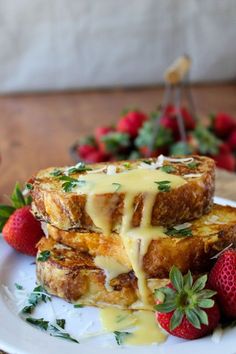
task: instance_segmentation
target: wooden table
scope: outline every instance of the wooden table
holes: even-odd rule
[[[89,133],[98,125],[115,123],[119,116],[120,111],[126,106],[138,107],[148,112],[152,111],[161,101],[163,89],[152,86],[152,88],[117,90],[44,94],[32,94],[0,97],[0,149],[2,157],[0,184],[0,203],[5,194],[9,194],[16,180],[24,182],[39,169],[52,165],[64,165],[73,163],[67,151],[70,146],[77,138]],[[214,86],[197,86],[193,88],[194,99],[199,113],[207,113],[215,111],[223,111],[233,114],[236,118],[236,85],[216,85]],[[235,175],[218,169],[216,195],[236,200],[236,182]]]

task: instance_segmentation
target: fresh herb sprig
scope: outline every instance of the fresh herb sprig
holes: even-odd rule
[[[83,308],[85,306],[82,304],[74,304],[74,308]]]
[[[123,344],[126,337],[132,334],[131,332],[125,332],[116,331],[112,332],[114,333],[116,341],[118,345],[122,345]]]
[[[59,169],[55,168],[57,169],[55,169],[51,172],[50,173],[51,176],[56,177],[63,175],[63,171]]]
[[[41,252],[40,253],[37,258],[37,261],[41,262],[45,262],[46,261],[50,258],[51,252],[49,250],[45,250]]]
[[[47,294],[47,291],[40,285],[36,287],[35,287],[29,296],[28,301],[28,305],[23,308],[21,312],[24,314],[31,314],[39,303],[44,302],[51,301],[51,296]]]
[[[80,172],[90,171],[93,169],[91,168],[86,166],[85,163],[81,162],[78,163],[74,166],[69,167],[66,171],[66,174],[70,175],[73,174]]]
[[[159,191],[164,192],[169,192],[171,188],[170,183],[172,182],[165,180],[163,181],[156,181],[153,183],[157,184],[158,188]]]
[[[198,167],[199,163],[195,161],[193,161],[187,164],[187,165],[190,169],[194,169]]]
[[[167,173],[171,173],[176,171],[176,168],[174,166],[170,165],[165,165],[161,167],[160,170]]]
[[[80,343],[68,333],[64,331],[65,326],[66,322],[65,319],[57,319],[56,322],[57,326],[50,324],[50,322],[43,319],[44,318],[39,318],[39,319],[31,317],[27,317],[26,320],[29,323],[45,331],[49,331],[49,334],[52,336],[60,338],[71,341],[76,343]]]
[[[170,228],[172,229],[169,229],[164,233],[171,237],[178,238],[186,237],[190,237],[192,236],[192,232],[191,228],[186,228],[178,230],[174,228]]]
[[[115,188],[115,192],[118,192],[121,188],[122,185],[119,183],[112,183],[112,184]]]
[[[67,176],[62,176],[58,178],[63,181],[65,181],[62,183],[62,187],[65,192],[71,192],[75,187],[79,186],[79,187],[84,185],[86,182],[85,180],[81,180],[75,179],[71,177]]]

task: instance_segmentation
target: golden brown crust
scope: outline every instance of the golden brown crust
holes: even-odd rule
[[[113,289],[111,292],[106,289],[105,284],[105,275],[103,271],[95,266],[92,257],[82,252],[64,248],[57,248],[55,240],[42,238],[38,246],[40,252],[44,250],[50,250],[51,254],[48,260],[43,262],[37,261],[37,280],[52,294],[61,297],[68,301],[73,302],[78,301],[83,304],[97,306],[101,307],[110,304],[119,306],[126,309],[138,300],[136,280],[132,272],[126,274],[122,274],[110,282]]]
[[[200,217],[210,209],[214,192],[215,166],[213,160],[207,157],[193,156],[198,165],[193,171],[186,164],[165,162],[164,164],[173,165],[176,169],[173,174],[183,176],[187,174],[199,174],[202,176],[195,178],[188,178],[187,183],[178,188],[174,189],[167,193],[157,193],[153,209],[151,223],[153,226],[157,225],[170,226]],[[36,217],[62,230],[77,229],[85,229],[91,231],[102,232],[96,228],[86,211],[86,195],[79,195],[75,193],[66,193],[61,188],[61,181],[54,177],[50,177],[50,172],[54,169],[48,169],[39,172],[34,181],[34,188],[32,192],[33,202],[32,209]],[[100,199],[101,203],[110,215],[110,219],[113,231],[119,232],[120,227],[123,214],[124,201],[125,195],[122,193],[110,193],[97,196]],[[134,210],[132,226],[136,227],[141,224],[144,195],[138,194],[134,201]],[[92,168],[98,168],[106,164],[92,166]],[[113,163],[118,166],[122,166],[123,162]],[[138,161],[132,163],[134,166],[138,164]],[[74,176],[78,178],[78,174]]]
[[[194,273],[208,271],[212,262],[210,258],[218,252],[226,247],[231,243],[236,244],[236,209],[228,206],[221,206],[215,204],[210,212],[199,219],[192,222],[191,227],[193,236],[185,238],[175,238],[171,237],[161,238],[152,241],[143,260],[144,269],[148,277],[166,278],[173,264],[179,267],[182,272],[187,272],[189,268]],[[127,266],[131,266],[120,236],[114,233],[109,236],[96,233],[69,231],[63,231],[49,225],[48,228],[49,234],[55,241],[87,253],[94,257],[99,255],[108,256]]]

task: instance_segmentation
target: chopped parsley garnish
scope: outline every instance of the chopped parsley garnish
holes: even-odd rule
[[[155,181],[157,182],[153,182],[157,184],[158,188],[159,191],[164,192],[169,192],[171,188],[170,183],[172,182],[168,181]]]
[[[43,319],[44,318],[39,318],[39,319],[31,317],[27,317],[26,320],[29,323],[43,330],[48,331],[50,335],[56,337],[64,339],[77,343],[80,343],[68,333],[64,331],[66,321],[64,320],[66,319],[57,319],[56,322],[57,326],[54,325],[49,323],[50,322]],[[60,328],[56,327],[59,326]],[[61,327],[61,331],[60,329]]]
[[[65,323],[66,323],[65,319],[56,319],[56,324],[63,329],[65,328]]]
[[[70,175],[78,172],[91,171],[92,169],[88,167],[86,167],[86,165],[82,162],[77,163],[75,166],[73,166],[69,167],[66,172],[67,172],[68,175]]]
[[[126,332],[114,331],[115,338],[118,345],[122,345],[123,344],[125,339],[127,336],[133,334],[129,332]]]
[[[123,166],[128,169],[131,167],[131,163],[129,162],[125,162],[124,161]]]
[[[54,169],[50,174],[52,176],[57,177],[62,175],[63,173],[63,171],[58,169]]]
[[[200,164],[198,162],[194,161],[191,162],[186,165],[191,169],[197,168],[196,167]]]
[[[47,331],[49,323],[49,321],[45,321],[43,318],[35,319],[37,318],[28,317],[27,316],[26,321],[34,325],[35,326],[39,327],[39,328],[44,330]]]
[[[162,166],[161,169],[163,171],[167,173],[171,173],[176,171],[175,167],[170,165],[164,165],[166,166]]]
[[[33,184],[29,183],[26,183],[26,188],[29,190],[33,190],[34,186],[33,188]]]
[[[115,188],[115,192],[119,191],[121,187],[121,184],[119,183],[112,183],[112,184]]]
[[[146,164],[151,165],[151,161],[149,160],[142,160],[142,162]]]
[[[168,236],[176,238],[189,237],[193,236],[192,235],[192,231],[191,228],[186,228],[179,230],[177,230],[173,228],[169,229],[165,232]]]
[[[82,186],[87,182],[84,180],[80,180],[72,178],[68,176],[61,176],[59,179],[63,181],[62,187],[65,192],[71,192],[73,188],[75,188],[77,186]]]
[[[13,284],[15,285],[16,289],[21,290],[25,289],[23,287],[23,286],[17,283]]]
[[[40,285],[36,287],[35,287],[32,292],[29,296],[28,301],[29,305],[25,306],[22,310],[21,312],[23,313],[27,313],[31,314],[35,308],[39,303],[44,302],[51,301],[51,299],[50,295],[48,295],[45,289]]]
[[[85,306],[82,304],[74,304],[74,308],[83,308]]]
[[[42,251],[39,255],[37,259],[37,261],[43,262],[47,261],[50,257],[51,253],[49,250],[46,250]]]

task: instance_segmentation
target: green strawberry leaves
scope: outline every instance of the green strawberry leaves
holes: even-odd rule
[[[170,322],[170,330],[173,330],[179,326],[185,316],[190,323],[196,328],[200,329],[202,324],[208,325],[208,317],[204,309],[214,307],[214,300],[212,298],[217,292],[205,288],[207,280],[207,274],[200,277],[194,282],[190,271],[185,275],[183,276],[179,269],[175,266],[173,266],[170,271],[169,277],[172,285],[172,287],[165,287],[155,290],[155,297],[160,303],[155,306],[155,308],[158,312],[165,313],[173,312]]]
[[[32,200],[31,196],[24,196],[21,190],[19,183],[16,183],[12,194],[10,198],[12,205],[0,205],[0,232],[1,232],[4,226],[11,215],[17,209],[31,204]]]

